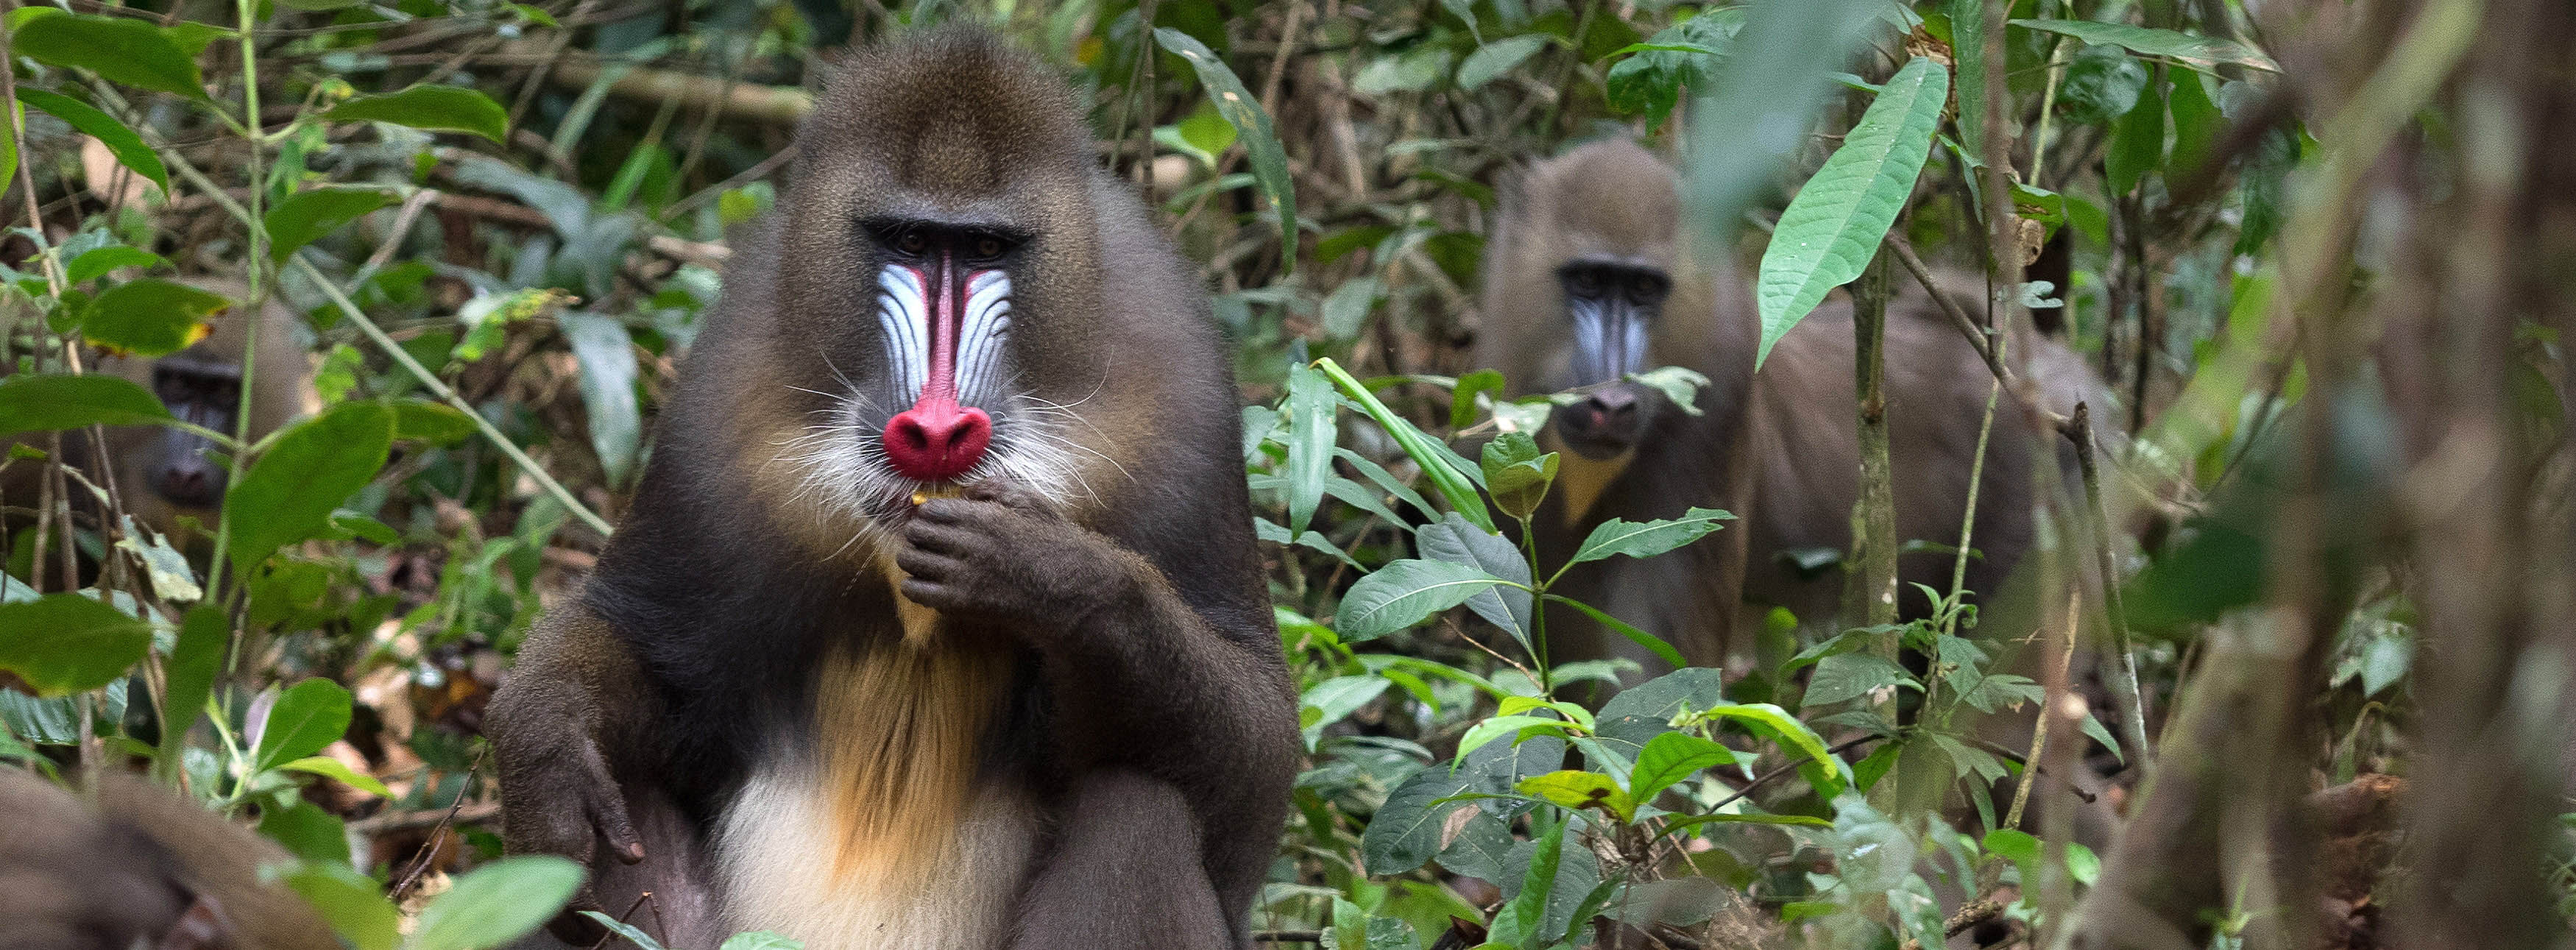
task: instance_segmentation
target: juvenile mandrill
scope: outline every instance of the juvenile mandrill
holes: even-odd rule
[[[1276,842],[1296,761],[1294,701],[1256,559],[1240,462],[1237,398],[1204,293],[1125,188],[1100,169],[1070,93],[1045,67],[979,32],[940,30],[861,55],[838,75],[799,134],[797,175],[777,218],[734,256],[726,295],[688,358],[632,510],[579,599],[556,607],[528,641],[491,711],[510,850],[558,853],[591,862],[591,904],[621,914],[648,891],[654,908],[628,918],[675,945],[712,946],[736,929],[775,929],[816,948],[1246,947],[1245,915]],[[579,918],[563,918],[557,936],[585,938]]]
[[[1727,509],[1742,518],[1717,536],[1665,557],[1588,563],[1567,574],[1568,593],[1671,641],[1695,665],[1723,663],[1743,604],[1788,607],[1804,620],[1825,620],[1838,608],[1841,571],[1811,576],[1790,562],[1794,552],[1848,550],[1859,479],[1850,301],[1832,298],[1785,336],[1755,372],[1758,318],[1743,278],[1720,254],[1688,254],[1680,242],[1675,174],[1657,158],[1627,140],[1592,143],[1527,170],[1491,242],[1476,364],[1500,368],[1517,391],[1589,390],[1583,400],[1556,408],[1540,439],[1562,455],[1559,479],[1538,519],[1540,551],[1565,555],[1602,521],[1677,517],[1694,504]],[[1921,294],[1898,294],[1887,317],[1885,375],[1899,538],[1956,544],[1990,375],[1972,348]],[[1999,408],[1983,474],[1966,589],[1990,596],[2032,543],[2032,450],[2043,434],[2007,401]],[[2085,399],[2108,418],[2108,394],[2079,358],[2053,341],[2025,334],[2010,345],[2027,357],[2049,407],[2063,413]],[[1625,652],[1628,643],[1569,613],[1548,625],[1563,657],[1597,657]],[[1625,374],[1676,364],[1708,375],[1693,416]],[[1900,557],[1900,578],[1948,590],[1952,557],[1930,551]],[[1908,584],[1900,604],[1917,615],[1930,605]]]

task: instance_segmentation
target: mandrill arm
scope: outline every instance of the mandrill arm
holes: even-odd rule
[[[1134,774],[1170,785],[1186,802],[1197,827],[1210,829],[1277,821],[1295,768],[1295,702],[1275,649],[1266,616],[1235,618],[1232,626],[1187,602],[1163,569],[1114,541],[1005,490],[977,487],[962,497],[934,499],[916,508],[896,563],[907,573],[902,595],[932,609],[995,620],[1013,628],[1040,654],[1053,704],[1060,753],[1074,775]],[[1222,834],[1206,836],[1205,869],[1225,907],[1243,907],[1257,887],[1272,842]],[[1103,807],[1088,817],[1119,814]]]

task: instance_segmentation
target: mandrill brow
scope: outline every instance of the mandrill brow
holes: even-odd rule
[[[634,919],[668,946],[714,946],[736,931],[769,930],[834,950],[1249,947],[1248,915],[1281,828],[1297,761],[1296,706],[1254,547],[1234,380],[1203,289],[1124,185],[1102,170],[1071,90],[1045,65],[976,30],[921,32],[860,54],[839,71],[796,137],[797,166],[774,215],[738,240],[722,297],[685,360],[630,511],[578,598],[549,608],[490,707],[508,849],[572,856],[594,872],[575,907],[622,911],[650,894],[656,912]],[[588,918],[564,916],[532,943],[589,945],[604,935]]]

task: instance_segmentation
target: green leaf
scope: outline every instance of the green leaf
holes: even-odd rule
[[[377,883],[343,863],[303,861],[280,877],[285,884],[308,902],[330,925],[335,933],[359,950],[393,950],[399,937],[398,914]]]
[[[1542,453],[1533,438],[1527,432],[1505,432],[1487,443],[1482,450],[1481,467],[1496,507],[1515,518],[1527,519],[1536,512],[1558,472],[1560,460],[1556,453]]]
[[[1519,946],[1524,950],[1533,950],[1542,945],[1539,941],[1542,921],[1550,892],[1554,889],[1561,859],[1563,839],[1570,821],[1559,821],[1552,824],[1544,835],[1538,840],[1519,893],[1506,908],[1526,932],[1519,935]]]
[[[1812,708],[1862,697],[1877,689],[1898,686],[1916,686],[1913,677],[1893,661],[1877,655],[1863,652],[1845,652],[1824,657],[1817,665],[1802,700],[1802,707]]]
[[[62,13],[25,19],[15,28],[11,52],[49,65],[87,69],[106,79],[135,88],[171,93],[202,102],[211,102],[197,65],[170,33],[144,19]]]
[[[1859,277],[1907,200],[1928,156],[1948,90],[1948,72],[1929,58],[1916,57],[1891,78],[1838,148],[1784,210],[1761,262],[1756,293],[1762,328],[1756,363],[1834,288]]]
[[[1626,379],[1655,389],[1687,415],[1699,416],[1705,413],[1697,405],[1698,392],[1712,382],[1706,375],[1684,367],[1674,366],[1662,366],[1639,373],[1624,374]]]
[[[382,191],[354,188],[322,188],[295,194],[276,204],[264,216],[264,225],[269,237],[271,260],[281,262],[295,251],[364,215],[394,202],[394,196]]]
[[[2148,172],[2160,165],[2164,151],[2166,103],[2160,91],[2151,88],[2140,96],[2135,106],[2114,127],[2112,140],[2105,158],[2106,183],[2113,196],[2129,194],[2139,186]]]
[[[1320,309],[1320,321],[1329,340],[1348,340],[1356,337],[1364,327],[1367,316],[1381,296],[1383,285],[1375,276],[1364,274],[1345,281],[1323,300]]]
[[[260,834],[282,845],[295,856],[309,861],[345,864],[350,861],[350,850],[345,823],[339,818],[309,801],[299,801],[287,808],[265,808],[257,825]]]
[[[1614,518],[1596,527],[1569,560],[1569,565],[1605,559],[1612,556],[1650,557],[1673,550],[1718,530],[1722,522],[1734,519],[1731,513],[1693,506],[1680,519],[1661,519],[1640,524]]]
[[[481,91],[459,86],[420,84],[389,94],[350,98],[324,113],[324,119],[334,121],[382,121],[428,131],[452,131],[478,135],[499,144],[507,138],[507,111]]]
[[[158,255],[121,244],[113,244],[81,252],[66,268],[66,281],[74,287],[102,276],[117,268],[130,267],[149,268],[166,262]]]
[[[734,935],[723,942],[718,950],[803,950],[804,943],[770,931],[753,931]]]
[[[2133,25],[2091,21],[2050,19],[2016,19],[2008,21],[2011,25],[2075,37],[2088,43],[2116,45],[2141,55],[2166,57],[2205,69],[2222,64],[2234,64],[2272,72],[2280,72],[2278,64],[2264,54],[2231,41]]]
[[[1508,539],[1470,524],[1452,511],[1439,522],[1421,527],[1416,533],[1416,551],[1424,558],[1472,567],[1488,575],[1524,585],[1530,584],[1529,566],[1521,551]],[[1530,648],[1532,598],[1529,590],[1497,584],[1468,598],[1464,603],[1475,614],[1509,634],[1526,649]]]
[[[1517,67],[1546,45],[1549,38],[1541,33],[1499,39],[1483,45],[1465,59],[1457,69],[1456,84],[1463,91],[1472,91]]]
[[[156,423],[173,419],[157,398],[140,386],[121,377],[102,375],[65,375],[21,373],[0,380],[0,434],[70,430],[96,424],[116,426]]]
[[[316,535],[326,527],[332,511],[375,476],[386,460],[391,446],[393,413],[379,402],[354,402],[338,405],[286,429],[240,480],[227,489],[224,505],[234,519],[229,554],[244,571],[256,566],[280,548]]]
[[[282,763],[276,767],[282,770],[302,772],[332,779],[369,794],[390,799],[394,795],[379,779],[357,772],[339,760],[325,756],[310,756]]]
[[[73,593],[56,593],[32,601],[0,604],[0,669],[15,674],[45,698],[100,688],[119,678],[146,655],[151,644],[150,626],[104,603]]]
[[[1850,777],[1849,767],[1831,753],[1826,743],[1809,727],[1776,705],[1761,702],[1757,704],[1722,704],[1700,712],[1701,718],[1733,720],[1785,747],[1794,749],[1806,757],[1799,770],[1823,799],[1832,799],[1846,786]]]
[[[2152,76],[2144,64],[2117,47],[2087,45],[2072,56],[2060,85],[2058,108],[2065,121],[2072,125],[2100,125],[2113,121],[2130,111]]]
[[[639,368],[633,341],[625,326],[614,318],[583,312],[560,313],[556,320],[570,343],[580,370],[578,383],[587,414],[592,445],[612,486],[625,484],[637,460],[642,434],[641,414],[635,392]]]
[[[231,626],[224,612],[213,606],[201,606],[187,611],[165,663],[166,676],[161,743],[161,760],[177,763],[190,728],[204,709],[214,681],[223,664],[230,642]]]
[[[116,547],[133,555],[140,563],[155,594],[175,605],[195,602],[204,596],[204,591],[185,556],[170,545],[164,536],[136,522],[132,514],[122,516],[123,537],[117,540]]]
[[[1283,407],[1288,428],[1287,457],[1284,471],[1291,534],[1305,532],[1323,495],[1326,480],[1331,474],[1332,450],[1337,437],[1338,402],[1334,399],[1330,381],[1310,367],[1296,366],[1289,371],[1289,391]]]
[[[580,914],[593,920],[617,937],[632,942],[638,950],[668,950],[665,946],[638,927],[616,919],[600,911],[584,910]]]
[[[1153,31],[1158,45],[1189,62],[1216,108],[1236,128],[1250,158],[1260,189],[1277,212],[1285,252],[1281,257],[1283,272],[1293,268],[1297,245],[1297,216],[1294,186],[1285,151],[1273,127],[1271,117],[1222,60],[1198,40],[1175,28],[1158,28]]]
[[[394,414],[394,439],[400,441],[416,441],[436,445],[450,445],[470,437],[476,433],[476,425],[464,413],[445,404],[413,398],[394,401],[390,404]]]
[[[2225,120],[2217,104],[2211,99],[2200,75],[2192,71],[2178,70],[2171,73],[2172,85],[2169,101],[2174,137],[2168,168],[2174,173],[2189,174],[2200,170],[2214,154],[2218,139],[2225,129]]]
[[[580,865],[556,856],[520,855],[489,863],[457,879],[450,889],[433,900],[422,913],[408,946],[410,950],[479,950],[506,944],[530,933],[556,914],[584,880]]]
[[[1489,368],[1468,373],[1458,378],[1453,390],[1450,424],[1451,429],[1463,429],[1474,423],[1477,413],[1476,396],[1481,393],[1490,393],[1500,398],[1505,380],[1501,373]]]
[[[1344,642],[1362,642],[1406,629],[1504,581],[1474,567],[1438,560],[1402,559],[1357,580],[1346,593],[1336,613],[1334,627]]]
[[[341,738],[347,731],[353,708],[350,692],[330,680],[316,677],[300,681],[281,693],[256,731],[254,767],[265,771],[314,754]]]
[[[1497,529],[1474,481],[1456,455],[1385,406],[1370,390],[1329,358],[1316,360],[1312,367],[1327,377],[1347,396],[1360,405],[1365,413],[1380,425],[1417,464],[1452,508],[1470,523],[1489,531]]]
[[[1985,153],[1985,132],[1984,111],[1987,93],[1985,85],[1984,38],[1986,33],[1985,0],[1950,0],[1945,6],[1951,25],[1951,45],[1956,71],[1956,123],[1962,148],[1980,163]],[[2009,122],[2012,110],[2007,89],[2005,110]],[[1996,69],[1998,76],[2007,75],[2003,69]]]
[[[1565,808],[1576,810],[1591,808],[1600,809],[1624,822],[1633,820],[1636,802],[1609,776],[1595,771],[1561,770],[1523,780],[1515,786],[1517,790]]]
[[[234,306],[234,301],[198,288],[169,281],[147,278],[119,284],[99,295],[88,307],[81,330],[90,343],[146,357],[162,356],[182,350],[203,338],[208,329],[203,319]]]
[[[1545,598],[1550,602],[1563,604],[1572,607],[1650,651],[1669,664],[1677,668],[1689,666],[1685,657],[1664,640],[1578,600],[1549,593]]]
[[[1738,763],[1739,757],[1731,749],[1703,737],[1688,732],[1674,731],[1661,734],[1648,741],[1638,755],[1630,779],[1630,796],[1636,802],[1648,802],[1666,788],[1701,770]]]
[[[113,117],[87,104],[63,95],[27,86],[19,86],[16,91],[21,102],[50,114],[70,125],[76,130],[101,142],[123,165],[156,184],[166,196],[170,191],[166,167],[154,151],[147,146],[135,132]]]

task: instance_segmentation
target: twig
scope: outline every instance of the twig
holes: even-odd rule
[[[1944,938],[1955,937],[1979,925],[2003,916],[2005,906],[1990,898],[1980,898],[1962,905],[1944,924]],[[1903,950],[1923,950],[1923,944],[1918,940],[1908,940],[1903,945]]]
[[[451,825],[466,796],[466,787],[480,767],[489,750],[487,745],[476,757],[465,774],[467,781],[460,786],[449,807],[432,829],[427,845],[415,858],[409,870],[390,892],[389,899],[398,904],[408,893],[438,854],[444,841],[446,829]]]
[[[499,816],[501,807],[496,803],[485,802],[459,808],[386,812],[347,823],[348,831],[360,835],[374,835],[416,830],[440,825],[452,817],[455,823],[469,825],[489,821]]]
[[[2076,451],[2085,497],[2085,516],[2092,535],[2097,572],[2103,585],[2103,603],[2111,649],[2106,660],[2110,668],[2104,671],[2113,688],[2120,691],[2118,701],[2124,741],[2131,746],[2129,760],[2143,780],[2152,778],[2154,758],[2144,724],[2144,711],[2135,658],[2126,621],[2116,564],[2111,553],[2108,519],[2100,483],[2094,441],[2090,436],[2087,403],[2077,402],[2071,421]]]
[[[1322,938],[1321,930],[1261,930],[1251,932],[1252,943],[1320,943]]]

